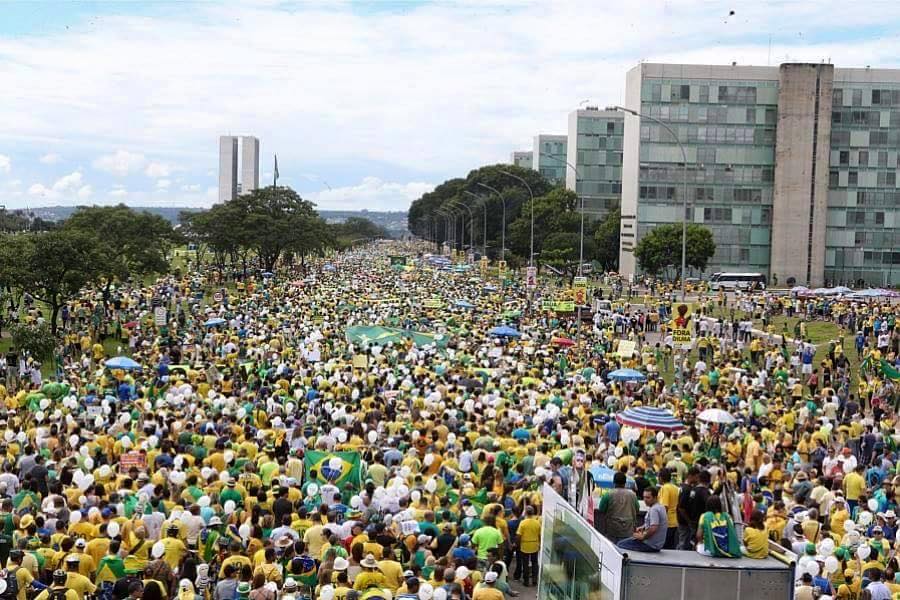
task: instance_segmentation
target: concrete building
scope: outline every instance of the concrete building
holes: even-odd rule
[[[219,177],[218,196],[219,202],[225,202],[235,198],[240,194],[248,193],[259,188],[259,140],[251,136],[240,137],[241,163],[240,181],[238,181],[238,136],[220,136],[219,143]]]
[[[566,188],[576,192],[583,201],[586,215],[595,218],[601,218],[619,206],[622,189],[623,141],[624,126],[623,113],[588,107],[570,112],[568,120],[567,161],[577,168],[577,172],[571,168],[566,169]]]
[[[219,169],[218,200],[220,203],[228,201],[236,197],[238,188],[238,178],[237,174],[238,164],[238,141],[236,137],[232,136],[220,136],[219,141]]]
[[[248,136],[241,137],[241,192],[243,195],[259,188],[259,152],[260,148],[259,141],[256,137]]]
[[[894,273],[898,210],[897,172],[900,167],[900,70],[837,69],[827,64],[786,64],[776,67],[642,64],[627,73],[625,106],[666,123],[685,147],[687,166],[687,219],[711,228],[718,248],[707,271],[760,271],[782,284],[792,283],[819,286],[828,283],[891,285],[900,282],[900,273]],[[680,223],[684,212],[683,180],[685,170],[680,147],[663,126],[629,115],[625,118],[620,270],[627,275],[637,270],[633,249],[640,238],[658,224]]]
[[[539,172],[549,181],[555,185],[565,185],[567,167],[566,163],[567,157],[567,135],[555,135],[541,134],[534,137],[534,142],[532,154],[533,160],[533,169]]]
[[[511,164],[522,168],[531,169],[533,168],[533,160],[531,151],[516,151],[511,154]]]

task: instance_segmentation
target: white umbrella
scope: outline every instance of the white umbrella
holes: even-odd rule
[[[698,419],[709,423],[728,424],[735,423],[735,418],[725,410],[714,408],[703,410],[697,417]]]

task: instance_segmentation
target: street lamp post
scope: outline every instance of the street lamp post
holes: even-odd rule
[[[545,153],[540,153],[540,155],[563,163],[574,171],[576,175],[576,182],[575,191],[579,198],[580,216],[580,228],[579,257],[577,271],[578,276],[582,276],[584,260],[583,252],[584,248],[584,222],[585,218],[584,207],[584,199],[582,195],[578,194],[577,189],[577,181],[582,178],[577,168],[568,161]],[[581,302],[577,307],[576,317],[578,322],[576,330],[581,331]]]
[[[474,216],[471,208],[460,200],[456,199],[450,199],[448,202],[455,206],[463,208],[467,211],[470,217],[469,221],[470,247],[474,253]],[[463,235],[463,243],[465,241]]]
[[[671,127],[662,121],[651,116],[645,115],[635,110],[619,106],[613,106],[612,110],[628,113],[641,119],[645,118],[663,127],[671,136],[678,146],[681,152],[683,160],[683,186],[682,190],[683,202],[682,233],[681,272],[681,301],[685,303],[686,291],[686,235],[687,219],[688,197],[687,193],[688,169],[686,150]]]
[[[499,172],[512,178],[522,183],[526,188],[529,193],[531,202],[530,221],[530,247],[529,266],[533,266],[534,248],[534,197],[530,187],[526,180],[510,172],[501,170]]]
[[[485,197],[466,190],[464,190],[464,193],[475,198],[481,202],[483,210],[483,230],[482,243],[483,249],[482,256],[487,256],[486,247],[486,237],[487,215],[487,206]]]
[[[520,182],[525,186],[529,193],[531,210],[530,211],[530,238],[529,267],[533,267],[534,253],[534,197],[529,184],[522,178],[510,172],[501,170],[500,173],[508,176]],[[533,290],[528,290],[528,314],[531,315],[532,303],[534,294]]]
[[[497,195],[501,202],[502,210],[501,248],[501,261],[505,261],[505,252],[506,248],[505,243],[506,221],[506,212],[505,201],[501,193],[496,189],[488,185],[479,182],[477,185],[487,189]]]

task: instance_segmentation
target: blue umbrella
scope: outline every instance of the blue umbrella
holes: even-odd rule
[[[495,327],[489,331],[490,335],[498,337],[505,337],[516,338],[521,337],[521,333],[515,329],[508,326],[504,325],[502,326]]]
[[[683,423],[675,417],[671,411],[663,408],[648,406],[640,406],[636,407],[630,407],[616,415],[616,420],[621,424],[641,429],[668,432],[680,431],[685,429]]]
[[[455,306],[468,309],[475,308],[475,305],[465,300],[458,300],[455,302]]]
[[[617,381],[646,381],[646,376],[642,373],[636,370],[627,368],[621,368],[613,371],[608,374],[609,379]]]
[[[212,318],[208,320],[203,324],[207,327],[211,327],[221,325],[225,323],[225,319],[221,318]]]
[[[604,465],[595,465],[589,469],[596,485],[601,488],[609,489],[614,487],[614,483],[613,481],[616,471]],[[634,479],[628,476],[626,484],[634,484]]]
[[[141,365],[129,357],[119,356],[109,359],[105,364],[106,368],[112,369],[131,370],[136,370],[141,369]]]
[[[270,278],[274,276],[275,275],[271,272],[265,271],[267,272],[263,272],[262,275],[265,278]]]

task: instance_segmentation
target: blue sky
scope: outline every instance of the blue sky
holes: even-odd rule
[[[282,180],[325,208],[399,209],[440,182],[486,163],[508,160],[510,151],[529,148],[533,134],[565,132],[567,114],[586,98],[601,106],[622,101],[625,72],[641,60],[775,65],[784,60],[830,60],[838,66],[900,67],[900,3],[795,2],[734,4],[690,1],[623,3],[575,2],[468,2],[199,2],[0,2],[0,108],[0,203],[10,207],[87,203],[112,203],[208,206],[216,197],[217,139],[220,134],[256,135],[261,141],[261,180],[270,182],[273,153],[278,152]]]

